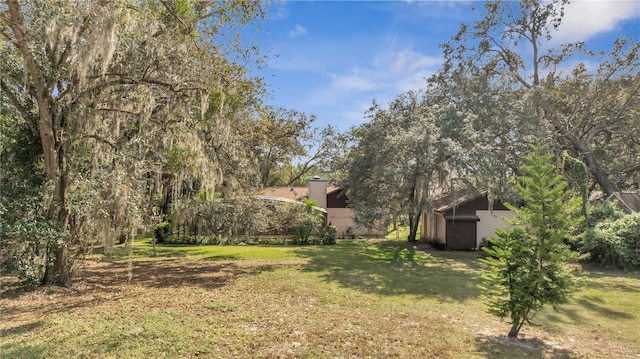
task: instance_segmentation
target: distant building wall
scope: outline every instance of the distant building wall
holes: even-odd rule
[[[327,222],[337,228],[338,238],[345,238],[350,227],[357,236],[380,236],[384,234],[379,231],[375,230],[369,230],[363,227],[358,227],[354,224],[353,215],[353,210],[349,208],[327,208]]]
[[[343,190],[339,189],[331,192],[327,194],[327,208],[347,208],[348,206],[348,199],[345,194]]]

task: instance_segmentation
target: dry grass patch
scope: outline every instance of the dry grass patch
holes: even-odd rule
[[[87,262],[81,277],[72,288],[42,288],[26,290],[15,285],[13,277],[3,277],[1,334],[3,358],[159,358],[230,358],[511,358],[515,357],[584,358],[632,357],[640,354],[640,344],[632,334],[616,333],[616,328],[637,329],[640,298],[640,282],[637,277],[615,273],[591,273],[587,278],[589,284],[562,313],[542,312],[538,318],[541,326],[522,329],[526,340],[510,341],[503,337],[509,326],[487,315],[478,297],[477,253],[440,252],[392,241],[345,241],[330,247],[290,247],[279,249],[223,248],[218,254],[215,247],[192,247],[189,255],[167,255],[152,261],[137,255],[130,272],[127,261],[96,259]],[[262,251],[268,259],[259,259],[254,251]],[[238,259],[219,259],[232,252]]]

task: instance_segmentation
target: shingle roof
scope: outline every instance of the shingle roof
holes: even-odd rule
[[[640,192],[615,192],[613,195],[617,200],[620,203],[625,207],[625,212],[640,212]]]
[[[264,196],[277,197],[290,199],[294,199],[294,200],[302,198],[308,195],[309,190],[308,187],[267,187],[259,191],[259,194]]]
[[[277,197],[296,200],[302,198],[307,197],[309,193],[309,187],[267,187],[258,191],[260,195],[272,197]],[[341,188],[332,186],[327,186],[326,192],[329,194]]]
[[[434,211],[439,212],[445,212],[455,207],[459,206],[475,199],[485,194],[485,192],[478,192],[470,191],[466,189],[460,189],[455,191],[454,191],[443,194],[435,199],[433,203],[434,207]]]

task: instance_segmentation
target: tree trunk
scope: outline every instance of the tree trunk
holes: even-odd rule
[[[420,220],[420,214],[410,213],[409,216],[409,223],[410,229],[408,237],[408,242],[416,242],[417,232]]]
[[[521,329],[521,325],[518,321],[518,323],[513,323],[508,335],[509,338],[513,338],[517,339],[519,333],[520,327]]]
[[[68,262],[68,246],[66,242],[61,244],[53,244],[52,247],[48,253],[48,260],[44,277],[42,283],[46,285],[53,285],[67,287],[70,285],[71,277],[71,267]]]
[[[560,134],[574,149],[586,164],[588,170],[600,186],[607,196],[611,195],[618,190],[617,189],[614,183],[609,178],[609,176],[602,167],[597,159],[585,143],[565,128],[551,115],[547,113],[545,117]]]
[[[66,161],[62,152],[61,139],[56,134],[53,106],[54,102],[51,93],[52,89],[45,80],[43,72],[37,62],[33,52],[32,45],[27,39],[23,15],[20,3],[16,1],[11,1],[6,3],[12,21],[8,22],[15,37],[15,44],[22,55],[27,69],[31,76],[33,83],[33,90],[31,94],[35,99],[38,111],[38,129],[43,153],[46,176],[47,180],[53,182],[55,186],[55,191],[48,212],[48,218],[59,223],[62,231],[69,232],[68,186],[69,180],[66,171]],[[68,258],[68,243],[48,243],[46,268],[42,283],[68,286],[70,279],[70,268]]]
[[[68,204],[68,192],[70,180],[67,174],[67,163],[62,147],[56,152],[55,147],[45,146],[43,142],[45,154],[49,151],[53,151],[53,155],[48,155],[58,157],[53,170],[58,173],[53,178],[56,183],[53,198],[48,210],[48,217],[58,222],[62,231],[70,233],[70,210]],[[71,265],[68,252],[69,248],[68,242],[71,238],[67,238],[61,243],[54,241],[49,244],[49,249],[47,252],[47,257],[45,273],[42,283],[48,285],[56,285],[65,287],[69,286],[71,278]]]

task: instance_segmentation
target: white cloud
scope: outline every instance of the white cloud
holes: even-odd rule
[[[301,25],[297,24],[293,29],[289,31],[289,35],[294,38],[297,37],[305,35],[308,32],[306,28]]]
[[[438,57],[434,57],[425,55],[410,49],[403,49],[394,54],[394,60],[392,65],[392,69],[397,72],[417,71],[439,65],[442,61],[442,59]]]
[[[583,0],[581,1],[574,1],[565,6],[565,14],[558,32],[553,36],[554,42],[560,43],[578,41],[584,41],[600,33],[614,30],[619,26],[621,21],[636,19],[640,19],[640,2],[636,1],[589,1]]]
[[[375,83],[371,81],[370,77],[364,77],[357,74],[349,74],[340,76],[332,75],[333,80],[332,85],[336,90],[345,91],[367,91],[375,89],[376,87]]]
[[[363,109],[368,108],[373,100],[384,106],[400,93],[405,91],[426,88],[425,78],[433,74],[441,64],[442,59],[424,54],[409,47],[397,48],[392,40],[389,45],[382,48],[367,60],[359,61],[358,65],[341,72],[335,71],[329,74],[330,82],[323,84],[316,88],[315,93],[312,97],[314,104],[339,109],[351,121],[358,117],[362,120],[364,113]],[[346,110],[347,106],[351,110]],[[354,112],[353,108],[358,108]]]
[[[285,2],[271,2],[267,8],[267,19],[273,20],[278,21],[276,20],[281,20],[289,18],[290,14]]]

